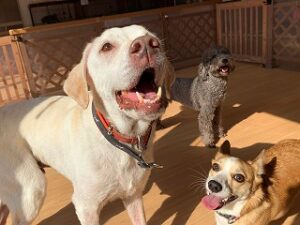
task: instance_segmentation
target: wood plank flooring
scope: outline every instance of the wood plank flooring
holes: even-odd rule
[[[154,170],[145,190],[144,199],[148,225],[214,225],[213,213],[207,210],[199,203],[203,194],[202,184],[196,182],[198,178],[204,178],[208,170],[211,158],[215,155],[215,150],[205,148],[200,141],[196,118],[196,113],[173,101],[163,118],[163,122],[166,128],[157,132],[154,145],[156,161],[166,166],[161,170]],[[259,65],[238,63],[235,71],[231,76],[229,82],[229,89],[224,108],[224,125],[228,132],[228,138],[232,145],[235,154],[245,159],[250,159],[255,157],[259,151],[285,138],[300,138],[300,72],[277,69],[264,69]],[[51,169],[47,169],[48,187],[48,194],[43,207],[34,224],[41,225],[79,225],[71,200],[72,188],[67,180]],[[107,205],[101,213],[101,224],[110,225],[130,225],[129,219],[120,201],[116,201]],[[300,211],[300,206],[296,206],[284,219],[271,225],[300,225],[300,215],[296,213]],[[178,71],[178,76],[193,76],[198,68],[193,67]]]

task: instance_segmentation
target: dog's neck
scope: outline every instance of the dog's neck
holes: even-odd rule
[[[195,77],[193,84],[197,86],[200,85],[205,88],[209,89],[209,92],[212,93],[216,92],[219,94],[225,95],[227,89],[228,77],[217,77],[211,74],[209,71],[205,70],[206,71],[202,71],[202,73]]]
[[[219,208],[218,213],[215,213],[216,218],[217,222],[218,225],[223,225],[234,224],[235,221],[242,219],[242,217],[254,209],[261,205],[265,195],[264,192],[260,186],[258,189],[257,189],[246,199],[235,202],[233,202],[230,204],[226,205],[220,209]],[[226,217],[230,216],[235,217],[233,223],[230,223],[230,219],[226,218]],[[225,215],[227,216],[222,216]]]
[[[228,77],[226,76],[218,77],[213,75],[213,73],[212,75],[210,71],[204,70],[206,71],[203,71],[201,75],[200,75],[203,81],[211,81],[215,83],[215,82],[218,83],[227,83],[228,79]]]
[[[259,186],[256,190],[248,199],[246,203],[241,212],[241,216],[242,216],[248,213],[262,204],[262,202],[266,199],[266,195],[262,187],[263,186]]]
[[[236,220],[241,217],[241,213],[243,209],[247,203],[247,200],[239,200],[241,201],[234,202],[230,204],[224,206],[215,213],[216,218],[217,222],[218,225],[224,225],[231,224],[229,217],[228,219],[229,216],[236,219],[234,220]]]
[[[93,94],[93,101],[96,107],[105,117],[116,130],[122,134],[129,136],[135,137],[142,136],[146,133],[152,121],[142,120],[136,120],[131,118],[127,116],[122,112],[120,111],[118,106],[111,102],[110,104],[105,104],[103,100],[98,96],[95,94]]]

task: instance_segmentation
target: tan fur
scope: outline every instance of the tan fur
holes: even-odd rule
[[[240,213],[240,218],[233,224],[238,225],[253,225],[255,220],[255,225],[266,225],[275,220],[283,216],[289,209],[293,200],[299,191],[300,183],[300,140],[283,140],[269,149],[264,151],[253,161],[248,163],[239,159],[238,158],[236,164],[229,170],[234,173],[237,171],[243,171],[247,177],[245,182],[240,184],[229,179],[228,183],[234,194],[237,192],[241,193],[245,190],[251,187],[251,193],[246,198],[245,204]],[[218,152],[213,162],[218,162],[222,167],[222,163],[232,157],[221,152]],[[214,176],[214,171],[210,172],[210,176]],[[220,224],[227,224],[225,223],[217,223]],[[232,202],[231,205],[236,203]]]
[[[261,217],[262,222],[258,224],[268,224],[268,222],[272,220],[277,219],[285,214],[288,210],[293,200],[297,194],[299,190],[300,184],[300,140],[285,140],[280,142],[264,152],[264,166],[275,160],[274,170],[274,174],[270,176],[270,180],[272,184],[265,187],[261,186],[255,193],[253,198],[251,198],[243,210],[241,214],[245,215],[245,219],[250,217],[246,215],[253,210],[255,206],[260,205],[259,202],[263,202],[263,210],[260,215],[257,215],[257,219]],[[262,192],[262,188],[266,188],[268,196]],[[260,209],[261,207],[255,209],[255,211]],[[253,216],[252,218],[250,218],[253,222]],[[252,214],[258,214],[257,212]],[[239,224],[245,224],[244,222]]]

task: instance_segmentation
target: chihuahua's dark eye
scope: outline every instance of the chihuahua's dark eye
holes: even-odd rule
[[[212,166],[212,170],[216,172],[220,171],[220,165],[217,163],[213,163]]]
[[[109,43],[106,43],[102,46],[101,51],[106,52],[112,50],[113,46],[113,45]]]
[[[234,180],[235,180],[240,183],[243,183],[245,181],[245,177],[241,174],[236,174],[233,176]]]

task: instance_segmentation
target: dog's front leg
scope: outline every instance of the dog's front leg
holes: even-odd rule
[[[77,215],[81,225],[99,225],[99,215],[101,210],[104,205],[104,199],[102,198],[98,199],[98,193],[91,191],[91,189],[87,188],[88,190],[82,190],[74,188],[74,191],[72,199],[76,212]]]
[[[214,132],[216,136],[217,137],[219,138],[226,137],[226,134],[222,125],[222,111],[221,106],[220,106],[215,109],[215,110],[213,122],[214,126]]]
[[[7,206],[0,201],[0,225],[5,225],[6,223],[7,217],[8,219],[9,210]]]
[[[234,225],[254,225],[252,224],[259,225],[267,225],[270,223],[271,219],[272,212],[271,209],[271,203],[269,202],[263,202],[262,204],[253,210],[248,213],[247,213],[235,222]]]
[[[123,199],[123,201],[124,205],[127,210],[128,214],[133,225],[146,225],[146,221],[145,216],[143,203],[142,194],[130,197]]]
[[[202,140],[205,145],[211,147],[215,147],[215,141],[213,129],[214,110],[215,109],[208,105],[203,105],[200,110],[198,117],[199,129],[202,136]]]

